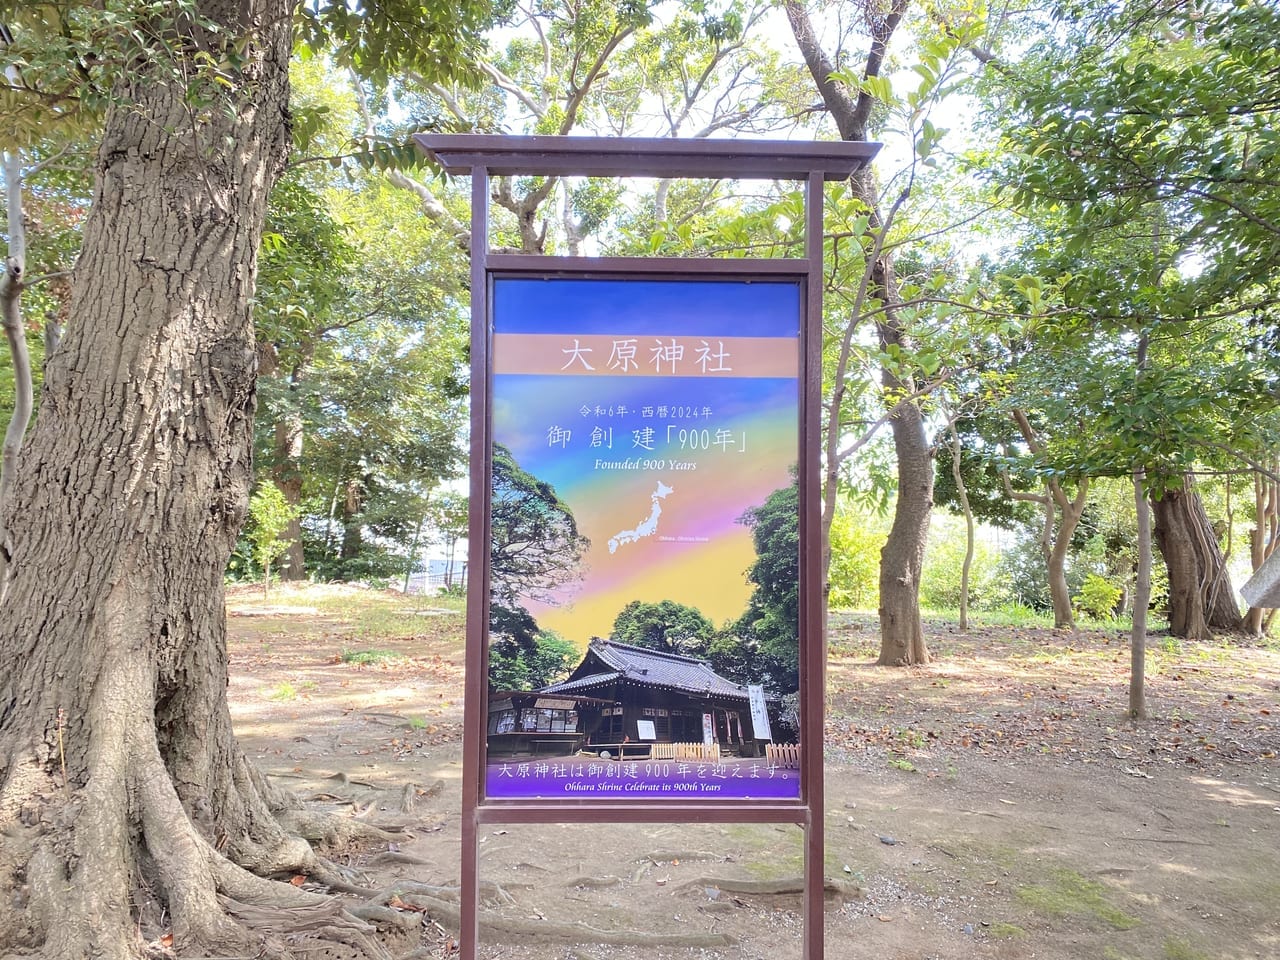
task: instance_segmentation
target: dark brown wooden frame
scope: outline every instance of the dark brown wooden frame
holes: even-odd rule
[[[823,182],[845,179],[867,165],[880,147],[875,143],[523,137],[472,135],[419,135],[416,143],[450,174],[471,176],[471,400],[469,558],[464,716],[460,957],[475,960],[479,941],[478,828],[489,823],[795,823],[804,830],[803,960],[823,960],[824,839],[823,722],[826,644],[822,631],[821,537],[820,526],[821,333],[823,270]],[[799,281],[803,292],[799,475],[800,499],[800,627],[801,781],[799,801],[773,802],[486,800],[481,794],[485,752],[491,469],[491,280],[496,276],[776,278]],[[497,175],[783,179],[805,182],[804,257],[784,259],[579,258],[491,254],[488,235],[490,177]]]

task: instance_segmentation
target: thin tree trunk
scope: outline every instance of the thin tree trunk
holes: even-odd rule
[[[34,403],[32,370],[22,319],[22,297],[25,267],[25,236],[23,198],[23,171],[20,157],[15,151],[3,154],[3,174],[6,193],[9,248],[0,282],[0,320],[11,356],[14,382],[14,408],[6,428],[0,453],[0,605],[5,601],[13,545],[9,535],[5,508],[10,498],[21,445],[31,418]]]
[[[291,409],[278,420],[273,429],[275,460],[272,471],[272,478],[290,509],[289,521],[282,534],[288,545],[278,571],[282,581],[300,581],[306,578],[304,549],[301,526],[301,506],[303,495],[303,476],[301,465],[304,431],[301,415]]]
[[[1058,505],[1059,520],[1048,563],[1049,580],[1055,618],[1055,629],[1075,629],[1074,614],[1066,572],[1066,562],[1069,555],[1072,538],[1082,516],[1087,496],[1088,478],[1078,480],[1077,496],[1069,501],[1056,480],[1051,483],[1050,488]]]
[[[1011,498],[1041,503],[1045,516],[1040,542],[1041,550],[1046,562],[1049,589],[1054,613],[1054,629],[1075,629],[1074,616],[1065,569],[1072,537],[1086,507],[1089,482],[1087,477],[1077,480],[1075,497],[1068,497],[1060,479],[1051,475],[1045,482],[1045,494],[1015,493],[1005,474],[1003,478],[1006,491]],[[1011,414],[1031,452],[1036,455],[1043,454],[1043,444],[1024,412],[1015,408]]]
[[[1138,559],[1133,606],[1131,637],[1131,669],[1128,704],[1128,716],[1133,720],[1144,720],[1147,715],[1145,696],[1145,659],[1147,620],[1150,602],[1152,567],[1152,538],[1151,517],[1146,494],[1146,473],[1140,466],[1135,466],[1132,475],[1136,514]],[[1148,367],[1149,333],[1144,329],[1138,339],[1135,361],[1135,388],[1139,387]]]
[[[1133,478],[1137,526],[1138,566],[1134,593],[1131,638],[1131,673],[1129,685],[1128,716],[1135,720],[1145,719],[1147,715],[1145,696],[1145,652],[1148,610],[1150,601],[1152,565],[1152,543],[1151,520],[1145,489],[1144,471],[1135,468]]]
[[[966,545],[962,568],[959,610],[959,629],[963,632],[968,630],[968,601],[970,589],[970,578],[975,549],[975,522],[961,468],[962,448],[958,432],[953,421],[949,433],[953,477],[966,525]]]
[[[411,578],[416,564],[424,526],[426,522],[426,517],[422,516],[415,526],[414,533],[409,550],[403,586],[403,592],[407,595],[409,591]]]
[[[313,351],[305,344],[299,348],[288,376],[288,401],[277,414],[277,418],[271,426],[270,476],[291,511],[288,523],[281,535],[288,545],[279,572],[282,580],[300,581],[306,578],[304,549],[301,526],[303,479],[301,460],[304,438],[303,418],[296,399],[304,372],[310,362]],[[282,379],[282,365],[277,347],[272,343],[258,342],[258,379]]]
[[[1254,475],[1255,509],[1255,523],[1250,535],[1250,556],[1252,570],[1256,572],[1277,547],[1277,539],[1280,534],[1280,483],[1259,473]],[[1265,608],[1250,607],[1245,616],[1244,629],[1249,634],[1260,637],[1264,632],[1267,616]],[[1272,474],[1280,474],[1280,457],[1272,461]]]

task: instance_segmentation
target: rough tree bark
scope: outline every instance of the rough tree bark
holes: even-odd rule
[[[1244,624],[1221,550],[1191,476],[1186,476],[1181,489],[1170,489],[1152,499],[1155,526],[1154,533],[1168,570],[1170,632],[1175,636],[1192,639],[1211,640],[1214,631],[1241,632]]]
[[[933,501],[934,467],[932,449],[925,432],[923,412],[916,403],[899,404],[890,422],[895,447],[898,479],[893,524],[881,553],[879,586],[881,645],[877,664],[898,666],[927,663],[931,658],[925,641],[919,606],[919,591]],[[895,305],[900,301],[890,258],[882,256],[873,267],[874,285],[884,298],[883,319],[875,324],[882,349],[903,345],[904,340]],[[891,396],[901,396],[915,387],[889,368],[882,369],[882,385]]]
[[[919,610],[919,588],[933,495],[933,462],[921,411],[916,401],[901,402],[901,398],[917,394],[916,385],[905,382],[887,367],[882,373],[882,383],[895,405],[890,419],[898,465],[898,488],[894,522],[881,556],[880,587],[881,648],[878,664],[895,665],[924,663],[930,660]],[[805,5],[799,0],[788,0],[785,7],[795,40],[817,88],[844,141],[866,141],[874,99],[867,91],[856,91],[832,77],[836,67],[821,46]],[[904,343],[904,334],[896,308],[901,301],[891,255],[880,247],[871,267],[871,297],[883,304],[876,323],[877,335],[882,345]],[[879,76],[890,41],[909,4],[909,0],[892,0],[883,14],[868,19],[872,42],[863,74],[867,77]],[[877,184],[869,169],[852,178],[849,189],[867,206],[871,232],[886,230],[886,218],[881,214]],[[855,316],[848,321],[855,325],[862,318]]]
[[[249,311],[267,193],[283,164],[289,142],[287,65],[293,36],[290,0],[199,0],[197,14],[223,25],[232,37],[251,36],[240,84],[230,91],[210,82],[202,108],[173,71],[140,65],[129,74],[106,118],[94,194],[72,290],[72,323],[58,353],[48,362],[39,417],[28,439],[6,516],[14,547],[0,640],[0,955],[127,960],[143,954],[136,907],[158,902],[169,918],[178,954],[288,956],[286,949],[232,917],[235,902],[284,909],[314,907],[323,898],[256,875],[279,870],[326,871],[305,842],[285,830],[277,813],[286,803],[248,763],[233,738],[226,698],[227,681],[222,576],[246,509],[255,378],[254,341]],[[191,50],[217,37],[180,41]]]

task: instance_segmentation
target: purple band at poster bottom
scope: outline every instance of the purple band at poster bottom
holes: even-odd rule
[[[571,761],[562,759],[492,761],[487,765],[485,791],[486,799],[543,799],[632,800],[652,798],[658,801],[701,799],[716,800],[799,800],[800,788],[799,770],[771,765],[764,760],[737,760],[718,763],[690,761],[654,761],[642,760],[583,762],[575,758]]]

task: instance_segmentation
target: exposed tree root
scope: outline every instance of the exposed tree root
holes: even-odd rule
[[[401,864],[415,866],[427,865],[431,861],[398,851],[386,851],[373,856],[367,861],[371,865]]]
[[[618,929],[603,929],[579,922],[536,921],[496,916],[491,913],[480,917],[481,936],[501,942],[519,942],[530,938],[575,943],[594,943],[607,945],[652,947],[671,946],[689,949],[725,947],[734,944],[734,939],[726,934],[704,933],[667,933]],[[425,913],[446,926],[456,928],[460,923],[460,893],[458,888],[406,882],[379,893],[379,899]],[[515,900],[502,885],[484,882],[481,886],[481,903],[490,908],[513,905]]]
[[[726,859],[722,854],[706,851],[680,851],[667,850],[654,852],[638,858],[636,862],[650,862],[655,864],[681,862],[710,861],[722,861]]]
[[[311,842],[334,846],[344,843],[361,840],[372,840],[390,842],[402,841],[408,835],[407,830],[393,825],[388,827],[376,826],[357,820],[335,814],[302,810],[287,810],[278,814],[277,818],[283,828],[293,834]]]
[[[412,782],[400,784],[393,787],[380,786],[371,782],[352,779],[341,771],[328,776],[320,776],[298,772],[278,773],[271,776],[301,781],[300,786],[293,796],[304,801],[339,803],[352,806],[362,815],[376,809],[393,808],[406,815],[414,812],[420,800],[438,796],[444,790],[444,780],[437,780],[427,787]],[[384,822],[383,829],[395,829]],[[299,806],[295,800],[293,807]]]
[[[394,903],[398,901],[412,906],[416,905],[418,899],[457,905],[460,901],[461,893],[458,887],[434,885],[410,881],[405,881],[387,888],[374,895],[371,900],[378,903]],[[482,904],[489,907],[511,905],[517,902],[504,886],[490,881],[485,881],[480,884],[480,896]]]
[[[725,892],[759,896],[802,895],[805,888],[803,878],[798,877],[767,881],[759,881],[725,877],[703,876],[679,884],[681,889],[692,887],[715,888]],[[841,898],[855,899],[862,897],[862,891],[856,884],[827,877],[824,881],[824,893]]]
[[[89,751],[80,784],[68,790],[50,765],[15,763],[0,752],[0,949],[0,958],[128,960],[163,955],[162,940],[179,956],[225,956],[299,960],[297,941],[342,943],[369,960],[393,960],[376,938],[376,922],[405,934],[419,918],[404,916],[384,904],[348,909],[345,901],[260,875],[299,874],[366,901],[378,892],[360,884],[360,877],[320,857],[292,828],[325,842],[403,839],[405,834],[334,814],[303,811],[294,799],[267,784],[244,763],[234,781],[247,792],[226,809],[252,812],[241,824],[257,823],[269,829],[227,831],[208,804],[185,805],[173,775],[162,759],[154,723],[136,707],[146,700],[135,692],[151,684],[145,661],[123,657],[106,665],[92,710],[96,749]]]
[[[593,943],[606,945],[652,947],[667,946],[691,949],[726,947],[736,942],[728,934],[708,933],[667,933],[619,929],[604,929],[580,922],[533,921],[482,914],[480,919],[481,937],[502,942],[520,942],[531,939],[551,940],[572,943]],[[423,893],[410,893],[401,896],[403,902],[428,914],[448,926],[456,928],[460,925],[460,913],[455,889],[451,900],[440,899]]]
[[[565,886],[569,887],[591,889],[601,889],[619,885],[623,882],[620,877],[612,876],[599,877],[585,876],[580,876],[566,881]]]
[[[226,898],[219,899],[227,913],[249,929],[265,933],[282,935],[303,933],[312,934],[324,939],[345,943],[364,951],[371,960],[391,960],[391,955],[372,937],[377,931],[376,927],[357,918],[347,912],[341,902],[333,899],[307,907],[299,907],[283,910],[240,903]]]

